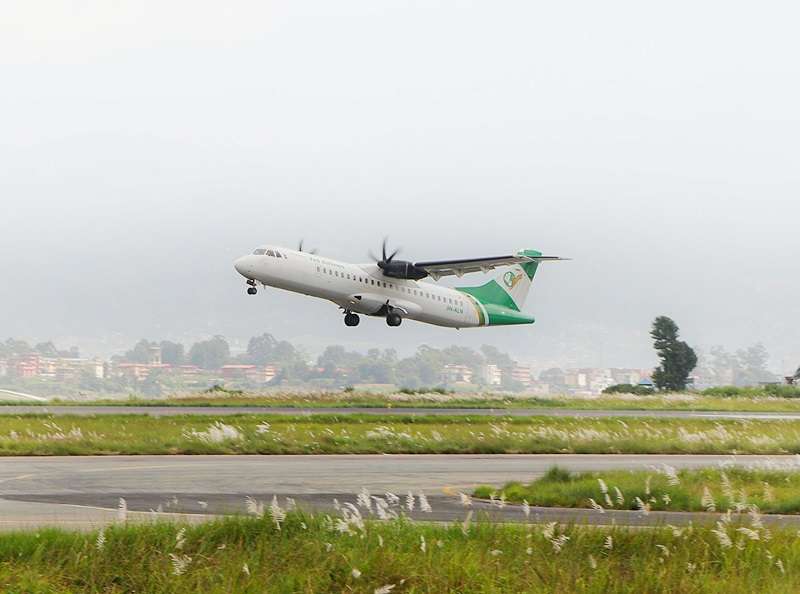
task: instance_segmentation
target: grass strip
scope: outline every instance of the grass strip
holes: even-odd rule
[[[544,475],[530,483],[511,482],[498,489],[491,486],[480,486],[474,491],[477,497],[527,503],[534,506],[606,509],[681,511],[721,511],[748,512],[754,509],[765,513],[788,514],[800,513],[800,471],[735,467],[677,470],[667,465],[651,470],[586,472],[574,473],[557,466],[550,468]]]
[[[199,454],[345,454],[368,453],[557,453],[728,454],[773,454],[800,453],[800,421],[776,420],[721,420],[687,419],[518,417],[491,418],[462,416],[364,415],[269,415],[245,414],[218,418],[212,415],[184,415],[161,417],[142,415],[56,416],[46,415],[0,415],[0,455]]]
[[[194,593],[351,592],[381,594],[413,592],[660,593],[693,592],[723,593],[796,592],[800,581],[800,541],[793,530],[773,530],[769,539],[747,537],[731,523],[711,528],[656,528],[651,530],[545,525],[494,525],[482,521],[444,526],[410,522],[404,519],[383,522],[365,521],[351,511],[343,519],[292,512],[283,517],[283,511],[257,518],[230,518],[196,526],[157,523],[150,525],[116,525],[91,534],[54,530],[0,535],[0,588],[5,592],[105,592]],[[752,529],[755,534],[764,535],[763,529]]]
[[[471,394],[443,394],[435,392],[422,394],[353,392],[287,393],[250,394],[246,393],[209,393],[161,398],[132,397],[124,399],[104,398],[89,400],[55,399],[46,403],[15,400],[0,401],[0,406],[25,404],[30,406],[65,405],[144,406],[214,406],[225,407],[248,406],[304,408],[396,408],[400,407],[431,408],[562,408],[574,410],[670,410],[724,412],[800,412],[800,398],[775,396],[767,393],[741,391],[728,396],[724,394],[669,394],[637,395],[625,394],[590,396],[537,396],[483,393]]]

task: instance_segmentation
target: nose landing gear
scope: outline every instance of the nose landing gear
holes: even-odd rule
[[[360,317],[356,314],[349,311],[345,313],[344,320],[345,325],[349,327],[354,327],[358,325],[360,321]]]
[[[253,295],[257,294],[257,290],[255,281],[252,279],[248,279],[246,282],[248,286],[247,290],[247,294],[249,295]]]

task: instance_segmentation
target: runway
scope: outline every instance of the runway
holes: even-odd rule
[[[560,417],[575,418],[632,417],[722,420],[726,419],[773,420],[800,420],[800,412],[762,412],[654,410],[588,410],[553,408],[513,408],[509,409],[396,407],[388,408],[349,407],[329,408],[312,408],[245,406],[137,406],[115,405],[108,406],[82,405],[51,406],[43,405],[1,405],[0,415],[41,414],[90,416],[95,415],[144,415],[157,416],[200,415],[219,416],[249,414],[270,415],[307,415],[320,414],[344,416],[349,415],[375,415],[450,416],[503,417]]]
[[[529,481],[555,464],[575,471],[648,468],[668,464],[679,469],[724,464],[766,464],[798,468],[796,456],[610,455],[555,455],[340,455],[318,456],[168,456],[14,457],[0,458],[0,529],[54,525],[89,528],[115,520],[120,497],[124,498],[133,519],[164,515],[199,521],[218,514],[244,513],[246,496],[268,503],[276,495],[283,506],[289,497],[306,509],[333,510],[334,501],[353,501],[363,487],[376,496],[390,491],[403,498],[408,493],[425,493],[433,509],[428,514],[417,509],[410,515],[424,520],[461,521],[465,513],[457,493],[469,493],[477,484],[501,484],[513,480]],[[668,522],[674,524],[702,520],[704,515],[671,513],[666,520],[656,512],[645,516],[638,512],[607,512],[602,514],[589,510],[552,510],[536,507],[530,519],[641,525]],[[521,521],[525,519],[517,506],[497,507],[475,501],[474,508],[496,521]],[[800,522],[800,516],[769,517],[771,522]]]

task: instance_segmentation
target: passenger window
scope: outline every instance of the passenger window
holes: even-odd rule
[[[371,279],[371,284],[374,285],[375,283],[375,281]]]
[[[335,271],[334,274],[337,278],[339,276],[339,272],[337,271]]]
[[[316,268],[317,273],[318,272],[320,272],[320,268],[318,265]]]

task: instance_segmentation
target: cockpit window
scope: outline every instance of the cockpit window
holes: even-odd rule
[[[266,255],[274,257],[275,255],[273,251],[271,250],[267,250],[266,253]]]
[[[276,249],[275,253],[276,257],[281,258],[282,256]]]
[[[265,249],[257,249],[252,253],[255,255],[264,255],[266,251]]]

